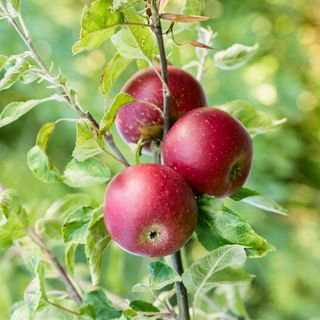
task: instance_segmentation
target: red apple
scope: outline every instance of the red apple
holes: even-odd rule
[[[166,136],[162,146],[162,152],[164,164],[176,170],[187,182],[195,193],[198,195],[206,194],[218,197],[226,197],[237,191],[244,183],[249,173],[251,165],[253,152],[252,147],[252,141],[248,133],[242,124],[236,119],[222,110],[206,107],[190,111],[175,123]]]
[[[146,141],[150,141],[152,139],[161,138],[163,129],[163,118],[162,114],[163,104],[163,94],[162,83],[155,71],[150,67],[139,72],[135,75],[127,82],[122,91],[131,95],[137,100],[145,101],[147,103],[137,102],[127,104],[120,109],[116,118],[116,125],[119,132],[123,139],[129,143],[137,143],[141,137]],[[173,66],[168,66],[169,86],[171,96],[170,105],[170,119],[172,124],[184,114],[192,109],[205,106],[207,105],[206,96],[200,84],[192,75],[181,69]]]
[[[196,226],[197,218],[197,208],[194,196],[190,188],[184,180],[171,168],[157,164],[139,164],[141,165],[130,166],[114,177],[107,187],[104,204],[104,216],[106,226],[111,236],[116,243],[125,250],[131,253],[138,255],[156,257],[168,255],[178,250],[182,247],[192,234]]]

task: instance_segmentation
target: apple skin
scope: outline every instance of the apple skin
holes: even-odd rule
[[[162,83],[155,71],[151,68],[146,68],[130,78],[121,91],[130,94],[137,100],[145,101],[148,103],[140,102],[130,103],[122,106],[118,112],[116,119],[116,125],[119,132],[123,139],[128,143],[137,143],[141,137],[145,141],[149,141],[153,139],[161,138],[163,129],[163,119],[162,115],[163,105],[163,94]],[[170,121],[172,125],[181,116],[192,109],[200,107],[206,106],[207,102],[205,94],[199,82],[191,75],[182,69],[172,66],[168,66],[168,75],[169,87],[171,96],[170,101]],[[156,69],[161,73],[159,67]]]
[[[196,195],[206,194],[221,198],[231,195],[235,192],[243,185],[247,178],[250,170],[253,154],[252,140],[243,125],[236,119],[222,110],[206,107],[190,111],[176,122],[174,126],[170,129],[164,140],[162,147],[162,153],[164,164],[172,168],[180,174],[187,182]]]
[[[195,198],[189,186],[173,169],[159,164],[141,164],[128,167],[113,178],[106,189],[104,204],[104,216],[107,229],[113,240],[126,251],[136,255],[158,257],[172,254],[181,248],[191,236],[196,226],[198,213]]]

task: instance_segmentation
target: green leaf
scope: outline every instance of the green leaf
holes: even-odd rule
[[[96,184],[100,184],[108,181],[111,177],[111,173],[110,169],[103,164],[99,159],[93,157],[85,160],[81,162],[75,159],[71,160],[66,167],[63,178],[64,183],[72,187],[77,188],[84,187]]]
[[[249,318],[246,310],[244,301],[247,295],[247,287],[246,287],[239,285],[224,285],[226,286],[221,286],[215,290],[215,296],[224,301],[225,307],[227,307],[232,313],[234,315],[238,317],[238,319],[249,320],[251,319]]]
[[[225,50],[217,52],[214,57],[214,65],[223,70],[233,70],[242,67],[254,54],[258,50],[259,46],[258,44],[251,46],[246,46],[239,44],[234,44]]]
[[[161,261],[157,261],[153,262],[148,265],[149,281],[149,287],[153,289],[154,290],[158,290],[168,285],[178,281],[181,281],[181,278],[178,273],[169,266],[163,262]]]
[[[105,67],[101,76],[99,88],[100,92],[104,95],[108,95],[112,87],[112,86],[131,61],[123,57],[118,53],[117,52]]]
[[[203,5],[204,1],[202,0],[186,0],[185,5],[185,7],[183,13],[185,15],[201,15],[202,9],[203,9]]]
[[[10,88],[30,67],[30,64],[26,61],[20,56],[13,56],[15,57],[10,59],[6,62],[8,63],[13,61],[13,63],[6,71],[3,77],[0,81],[0,91],[3,90]]]
[[[235,100],[220,106],[216,107],[229,113],[239,120],[246,128],[251,136],[253,137],[257,135],[266,133],[272,130],[286,121],[285,118],[278,120],[274,120],[266,113],[255,109],[253,106],[246,102],[241,100]]]
[[[130,303],[129,307],[136,311],[145,312],[160,312],[160,310],[152,304],[148,302],[140,300],[135,300]]]
[[[4,55],[0,55],[0,72],[2,69],[6,64],[9,58],[8,57]]]
[[[110,0],[97,0],[91,3],[91,7],[85,6],[83,11],[82,18],[81,27],[80,38],[74,45],[72,49],[74,54],[78,53],[84,50],[92,50],[98,47],[111,36],[113,35],[117,28],[119,24],[123,23],[123,15],[120,13],[114,13],[111,11],[112,1]]]
[[[26,289],[24,293],[24,299],[25,303],[29,309],[31,315],[30,319],[33,319],[35,314],[40,307],[41,305],[41,300],[46,300],[46,296],[44,286],[44,271],[43,266],[42,266],[40,261],[37,261],[34,267],[34,268],[36,272],[36,276],[31,282]]]
[[[39,132],[37,137],[36,144],[28,153],[27,158],[28,165],[31,170],[36,177],[42,181],[48,183],[61,182],[60,174],[57,168],[52,165],[47,154],[47,148],[49,140],[52,134],[56,124],[55,122],[51,122],[42,126]]]
[[[9,124],[13,122],[25,114],[36,106],[42,103],[50,101],[55,99],[57,98],[55,95],[50,97],[42,99],[33,100],[29,100],[25,102],[13,102],[7,105],[2,111],[0,115],[0,128]]]
[[[88,228],[85,247],[85,253],[87,258],[93,286],[99,284],[101,275],[102,261],[103,252],[111,241],[111,238],[107,232],[104,221],[103,215],[103,211],[102,207],[94,212]]]
[[[87,194],[81,193],[75,193],[66,195],[52,203],[45,213],[45,218],[52,218],[57,217],[61,219],[65,218],[74,211],[80,208],[85,207],[95,207],[98,205],[93,196]]]
[[[157,51],[157,48],[153,34],[149,27],[139,26],[135,26],[131,25],[126,28],[121,30],[116,34],[111,37],[111,40],[120,55],[127,59],[140,59],[148,61],[150,63]],[[123,11],[126,19],[125,23],[132,23],[145,24],[145,19],[139,16],[133,8],[130,7]]]
[[[85,298],[84,301],[86,304],[90,304],[94,306],[95,314],[95,319],[98,320],[115,319],[121,316],[121,311],[116,311],[112,306],[110,302],[106,297],[104,293],[100,288],[99,290],[95,290],[85,294]]]
[[[25,320],[30,318],[31,317],[30,312],[28,307],[23,303],[24,304],[19,304],[13,311],[11,315],[10,320]]]
[[[51,239],[56,239],[60,240],[61,238],[61,230],[62,224],[60,220],[61,219],[50,219],[42,218],[37,221],[36,226],[38,233],[45,234],[45,236]]]
[[[74,269],[75,258],[75,254],[78,246],[79,245],[72,242],[70,242],[66,245],[65,252],[65,263],[68,270],[72,273],[73,273]]]
[[[36,265],[40,262],[43,267],[45,274],[46,278],[55,278],[59,276],[58,272],[53,265],[47,254],[28,236],[20,239],[16,240],[16,242],[20,249],[23,259],[25,263],[30,269],[34,270]]]
[[[248,247],[250,256],[255,257],[265,256],[268,252],[274,251],[274,247],[269,244],[266,240],[255,233],[247,222],[240,216],[230,209],[222,205],[221,207],[221,201],[209,196],[204,196],[198,199],[199,219],[196,231],[199,240],[206,249],[210,251],[226,244],[238,244]]]
[[[240,269],[244,264],[246,260],[246,256],[244,248],[238,245],[226,245],[211,252],[206,256],[201,258],[192,264],[182,275],[183,282],[188,290],[189,291],[195,294],[195,298],[201,291],[206,292],[221,284],[230,283],[246,283],[251,281],[252,276],[246,273]]]
[[[103,145],[103,139],[97,132],[94,128],[91,122],[87,119],[80,119],[77,123],[77,132],[76,145],[72,155],[75,159],[79,161],[83,161],[96,155],[100,154],[102,151],[101,145]]]
[[[135,39],[132,35],[130,31],[127,29],[122,29],[111,37],[111,40],[118,52],[121,56],[128,60],[133,59],[145,59],[145,56],[141,50]]]
[[[241,188],[241,189],[229,197],[232,199],[236,201],[241,201],[253,206],[269,212],[275,213],[283,215],[287,215],[288,211],[284,208],[271,199],[265,196],[260,193],[250,189],[246,188]]]
[[[26,212],[21,205],[18,197],[15,191],[8,189],[0,192],[0,248],[7,248],[13,245],[13,241],[20,238],[25,237],[28,225],[28,217]]]
[[[105,114],[102,119],[100,123],[100,130],[101,134],[105,134],[109,129],[113,123],[116,117],[118,110],[124,105],[128,103],[133,102],[135,101],[133,97],[130,95],[126,93],[122,92],[120,92],[114,99],[111,106]]]
[[[95,209],[90,207],[84,207],[75,211],[68,215],[62,228],[62,232],[65,244],[67,242],[71,242],[79,244],[86,244],[86,239],[87,233],[90,220]]]
[[[154,35],[150,28],[146,26],[137,26],[131,25],[127,27],[127,28],[131,36],[134,41],[136,47],[141,51],[143,55],[143,59],[148,61],[152,61],[153,57],[157,52],[157,47]],[[146,20],[145,18],[138,15],[135,9],[131,5],[126,9],[122,11],[124,15],[126,20],[125,22],[131,24],[129,23],[134,23],[145,24]]]

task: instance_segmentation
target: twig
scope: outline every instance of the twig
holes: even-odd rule
[[[96,129],[99,130],[99,125],[98,123],[89,112],[85,112],[80,105],[72,95],[66,85],[58,81],[55,77],[42,59],[34,45],[20,13],[18,15],[18,19],[21,25],[21,27],[16,21],[9,13],[4,6],[0,3],[0,9],[7,15],[7,19],[14,28],[26,45],[31,52],[34,60],[47,76],[54,85],[55,83],[66,103],[76,111],[80,116],[80,117],[85,118],[91,121]],[[116,156],[117,160],[125,166],[129,166],[129,164],[119,149],[115,144],[112,135],[108,133],[104,135],[104,140]]]
[[[164,120],[164,124],[163,139],[169,130],[170,126],[170,92],[168,88],[168,68],[163,38],[163,33],[157,4],[157,0],[151,0],[151,10],[153,22],[153,31],[157,39],[158,47],[159,49],[161,68],[163,82],[167,85],[163,85],[163,98]],[[187,290],[182,282],[176,282],[177,299],[178,303],[179,311],[179,320],[190,320],[188,299]],[[172,255],[173,265],[175,270],[181,275],[183,272],[183,268],[180,250]],[[162,159],[154,159],[160,162]]]
[[[170,126],[170,93],[168,85],[168,68],[164,45],[162,28],[158,10],[157,2],[156,0],[152,0],[152,6],[151,8],[153,20],[153,31],[157,39],[160,57],[161,70],[163,82],[166,84],[163,88],[163,105],[164,119],[164,123],[163,138],[169,130]]]
[[[74,311],[64,307],[58,304],[54,303],[47,299],[45,301],[46,303],[51,305],[57,308],[69,313],[79,317],[80,316],[81,316],[80,314]]]
[[[82,305],[83,301],[82,297],[81,297],[73,283],[67,274],[63,267],[58,260],[51,250],[49,249],[43,240],[37,232],[31,227],[28,228],[28,233],[31,239],[45,252],[56,269],[60,275],[61,280],[63,281],[67,288],[72,299],[80,306]]]

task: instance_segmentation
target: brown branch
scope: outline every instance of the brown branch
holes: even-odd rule
[[[50,250],[41,237],[32,227],[28,227],[28,234],[30,237],[34,242],[36,244],[44,251],[58,272],[62,281],[64,282],[72,299],[80,306],[84,303],[82,298],[78,292],[75,286],[67,274],[65,270],[51,250]]]
[[[161,70],[163,82],[166,85],[163,85],[163,98],[164,120],[164,126],[163,139],[169,130],[170,126],[170,96],[168,78],[168,66],[166,57],[164,44],[163,37],[163,33],[157,4],[157,0],[151,0],[151,8],[153,23],[153,31],[157,39],[160,57]],[[188,297],[187,291],[183,283],[184,282],[176,282],[177,299],[178,303],[179,311],[179,320],[190,320]],[[183,272],[183,267],[180,250],[172,255],[173,265],[176,271],[181,275]],[[161,162],[160,156],[158,159],[155,159],[158,163]]]

